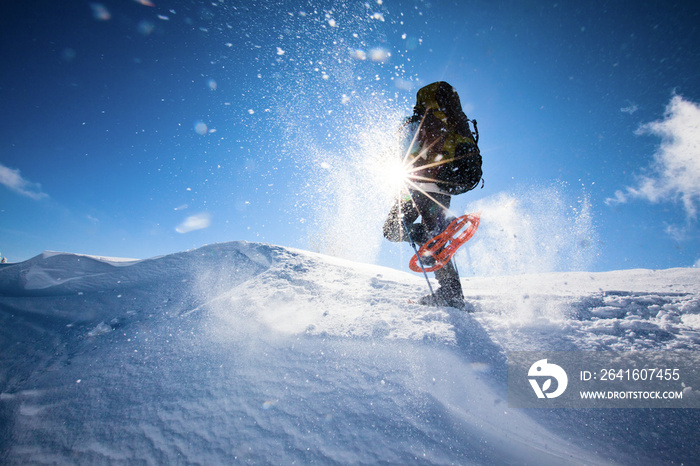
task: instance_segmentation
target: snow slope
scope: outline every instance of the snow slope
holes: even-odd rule
[[[700,269],[527,275],[462,280],[466,294],[477,310],[473,314],[409,304],[409,299],[423,295],[426,287],[421,276],[270,245],[234,242],[141,261],[132,261],[48,252],[27,261],[0,267],[0,460],[5,463],[193,463],[208,464],[259,463],[527,464],[698,463],[700,414],[693,410],[520,410],[507,407],[506,350],[561,350],[700,349]]]

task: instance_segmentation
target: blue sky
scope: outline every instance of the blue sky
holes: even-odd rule
[[[452,199],[454,212],[481,210],[483,223],[461,261],[478,273],[687,267],[699,264],[700,246],[697,212],[700,201],[700,107],[700,6],[693,2],[565,2],[466,1],[254,2],[131,0],[57,2],[42,0],[30,2],[4,2],[0,8],[1,59],[0,93],[0,252],[11,261],[25,260],[47,249],[110,256],[145,258],[230,240],[258,241],[313,250],[404,269],[410,249],[383,241],[380,228],[391,197],[385,192],[383,159],[394,157],[393,128],[410,111],[417,88],[437,80],[448,80],[459,92],[467,115],[478,120],[484,161],[485,187]]]

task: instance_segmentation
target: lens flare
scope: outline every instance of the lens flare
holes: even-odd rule
[[[409,180],[411,166],[402,160],[391,159],[387,161],[386,165],[385,170],[382,170],[384,173],[386,184],[386,188],[393,197],[399,196],[406,191],[406,187]]]
[[[436,157],[436,161],[428,164],[418,164],[418,161],[427,160],[429,152],[438,141],[438,139],[429,145],[420,147],[417,141],[417,137],[423,124],[425,115],[418,125],[412,124],[407,125],[405,138],[411,141],[406,144],[406,148],[401,162],[401,166],[404,174],[402,177],[403,187],[403,191],[410,195],[410,191],[417,191],[429,198],[436,204],[443,208],[448,216],[458,216],[455,213],[438,201],[424,188],[424,184],[436,184],[445,182],[436,179],[427,177],[422,174],[427,169],[439,166],[449,162],[449,160],[442,160]]]

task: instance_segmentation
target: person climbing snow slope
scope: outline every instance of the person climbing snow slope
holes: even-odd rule
[[[384,237],[392,242],[411,241],[416,245],[421,246],[443,231],[455,218],[449,214],[451,196],[461,194],[475,188],[482,179],[481,156],[477,146],[478,133],[472,133],[467,116],[463,112],[458,94],[452,86],[445,82],[435,82],[418,90],[413,115],[407,119],[402,128],[410,142],[404,157],[403,165],[406,169],[405,192],[395,200],[383,228]],[[444,305],[465,310],[464,297],[458,273],[452,260],[434,272],[440,286],[438,290],[420,299],[422,305]],[[421,257],[423,266],[430,266],[431,256]],[[476,132],[476,122],[472,121]]]

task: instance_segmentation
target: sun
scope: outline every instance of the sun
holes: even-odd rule
[[[407,189],[407,185],[409,181],[411,166],[403,160],[394,159],[387,161],[382,174],[388,190],[393,194],[399,194],[403,192]]]

